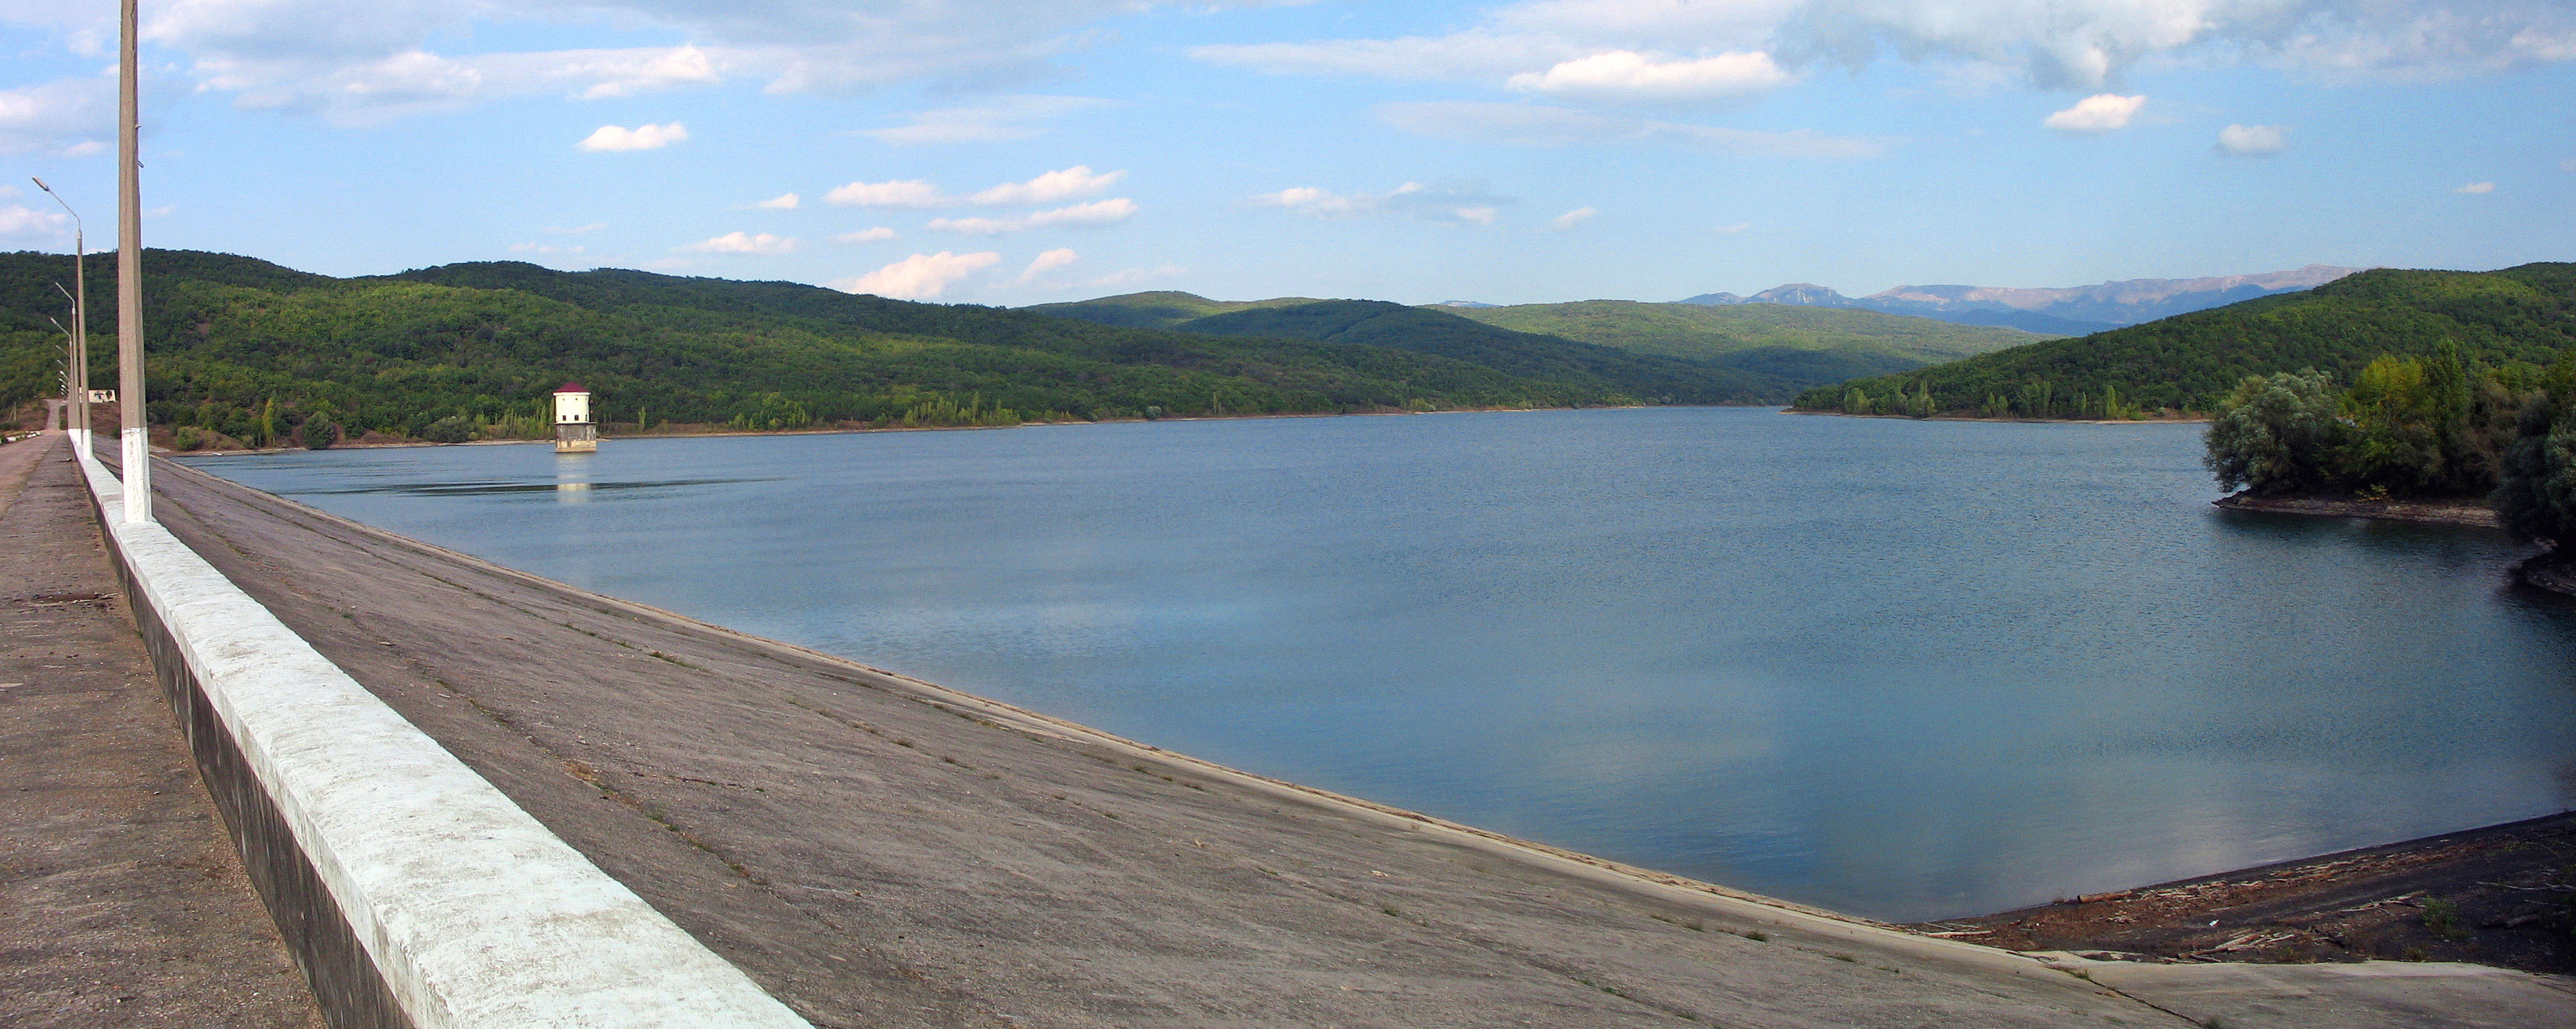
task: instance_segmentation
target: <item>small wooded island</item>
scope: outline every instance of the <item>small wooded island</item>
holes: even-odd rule
[[[2211,418],[2206,464],[2231,495],[2221,506],[2296,513],[2493,524],[2549,548],[2518,569],[2525,582],[2576,593],[2576,563],[2561,543],[2576,537],[2576,263],[2541,263],[2482,273],[2374,269],[2316,287],[2082,337],[2042,342],[1905,373],[1817,387],[1802,393],[1794,410],[1846,414],[2048,419]]]

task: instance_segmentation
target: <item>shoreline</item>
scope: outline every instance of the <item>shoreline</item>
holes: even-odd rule
[[[2211,420],[2204,416],[2155,417],[2140,419],[2099,419],[1962,416],[1939,414],[1923,417],[1900,414],[1856,414],[1840,411],[1802,409],[1793,406],[1784,408],[1778,413],[1794,415],[1937,422],[2109,425],[2205,424]]]
[[[2240,492],[2211,502],[2223,510],[2319,517],[2335,517],[2496,528],[2503,527],[2492,508],[2480,500],[2389,500],[2375,501],[2308,498],[2263,498]]]
[[[1511,407],[1465,408],[1424,411],[1407,410],[1183,416],[1152,419],[1137,418],[1061,421],[1027,421],[1007,426],[900,426],[765,430],[706,429],[599,436],[602,441],[695,438],[799,436],[948,431],[994,431],[1014,429],[1144,423],[1399,416],[1619,410],[1637,410],[1655,407],[1763,407],[1776,405],[1759,404],[1673,405],[1609,405],[1594,407]],[[344,442],[325,449],[336,450],[501,445],[550,444],[552,439],[496,439],[446,443],[406,439],[391,439],[375,442]],[[154,444],[155,455],[173,458],[263,455],[311,450],[303,447],[229,448],[182,451]]]
[[[2269,964],[2453,961],[2556,974],[2576,973],[2576,909],[2562,899],[2576,894],[2562,856],[2576,846],[2576,811],[2077,897],[1987,915],[1908,925],[1915,931],[2031,953],[2157,964],[2246,963]]]

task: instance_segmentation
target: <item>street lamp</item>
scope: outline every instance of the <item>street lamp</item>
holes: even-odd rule
[[[88,408],[88,369],[86,319],[85,232],[82,220],[74,209],[39,178],[31,176],[31,180],[45,193],[56,200],[75,221],[75,294],[70,297],[74,303],[72,352],[68,355],[67,388],[71,437],[76,453],[87,453],[90,446],[91,423]]]
[[[139,29],[138,0],[122,0],[120,16],[118,208],[118,261],[119,405],[125,523],[151,523],[150,446],[146,421],[145,362],[143,331],[139,169]]]

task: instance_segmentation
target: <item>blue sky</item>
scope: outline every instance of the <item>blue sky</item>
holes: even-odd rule
[[[2576,7],[2560,0],[1543,0],[1483,5],[1394,2],[1160,5],[1147,0],[828,2],[811,1],[167,0],[145,3],[147,242],[232,252],[340,276],[495,258],[818,283],[912,298],[1015,305],[1158,288],[1232,298],[1296,295],[1515,303],[1607,297],[1658,300],[1807,280],[1861,295],[1904,283],[2039,286],[2266,271],[2314,263],[2485,269],[2576,254]],[[66,224],[25,177],[43,175],[83,212],[95,247],[112,241],[112,3],[0,0],[0,248],[69,249]]]

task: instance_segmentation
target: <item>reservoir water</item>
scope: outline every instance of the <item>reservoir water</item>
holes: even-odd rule
[[[356,519],[564,581],[1009,701],[1216,761],[1609,857],[1880,919],[1949,917],[2538,815],[2576,804],[2576,604],[2507,584],[2519,547],[2494,531],[2217,512],[2195,427],[1953,423],[1782,416],[1766,409],[1672,409],[1118,424],[977,431],[609,441],[598,454],[559,457],[540,445],[414,448],[195,459],[195,466]]]

